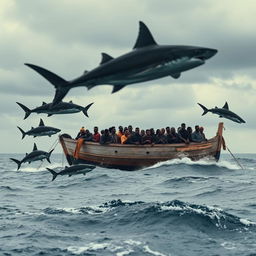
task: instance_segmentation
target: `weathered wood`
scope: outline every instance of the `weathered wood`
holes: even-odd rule
[[[100,145],[99,143],[89,142],[85,142],[81,148],[78,159],[76,161],[73,156],[76,146],[76,140],[64,136],[60,136],[60,142],[69,163],[84,162],[106,167],[119,168],[119,169],[132,170],[150,166],[162,161],[170,160],[171,159],[187,157],[193,160],[197,160],[203,158],[210,158],[218,161],[220,155],[222,140],[223,123],[219,123],[217,135],[210,140],[199,143],[194,143],[186,144],[182,143],[176,144],[165,144],[143,145],[126,145],[116,144]]]

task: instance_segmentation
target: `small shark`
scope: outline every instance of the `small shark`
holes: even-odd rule
[[[84,175],[89,172],[93,170],[96,166],[85,164],[77,164],[79,165],[74,165],[70,167],[66,166],[65,165],[65,169],[64,169],[59,172],[58,173],[53,170],[49,168],[45,168],[53,175],[52,181],[54,181],[58,175],[68,175],[70,178],[73,175],[84,174]]]
[[[32,113],[38,113],[36,114],[43,113],[48,114],[48,117],[53,115],[56,114],[66,114],[77,113],[81,111],[83,112],[86,117],[88,117],[88,113],[87,112],[93,103],[88,104],[86,107],[83,107],[73,103],[72,101],[68,102],[60,102],[57,104],[53,106],[52,103],[48,103],[43,102],[42,105],[33,109],[32,110],[27,107],[24,105],[18,102],[15,102],[25,111],[25,115],[24,119],[25,119]]]
[[[40,121],[39,126],[35,128],[31,127],[31,129],[30,130],[26,132],[21,129],[21,128],[17,126],[17,128],[21,131],[22,135],[22,140],[26,135],[31,136],[37,137],[42,136],[47,136],[51,137],[51,135],[55,134],[61,131],[62,130],[53,127],[47,126],[45,126],[43,121],[41,118]]]
[[[235,122],[240,123],[245,123],[245,121],[240,117],[236,114],[229,110],[229,107],[227,101],[224,106],[221,108],[216,107],[211,109],[207,109],[206,107],[199,103],[198,104],[204,111],[202,115],[204,115],[208,112],[213,112],[211,113],[215,114],[219,115],[220,118],[224,118],[229,119]]]
[[[204,64],[206,60],[214,56],[218,50],[209,48],[193,46],[169,45],[158,45],[154,39],[149,29],[141,20],[139,23],[139,33],[135,44],[132,51],[115,58],[105,53],[102,53],[102,59],[99,66],[90,71],[86,71],[79,77],[69,81],[67,81],[59,76],[50,71],[36,65],[26,63],[24,64],[34,70],[50,82],[55,88],[55,95],[52,104],[54,105],[61,101],[71,89],[75,87],[84,86],[90,89],[96,86],[108,84],[113,86],[112,94],[116,92],[128,85],[157,79],[168,76],[176,79],[180,77],[182,72],[189,70]]]
[[[40,150],[38,150],[36,144],[34,143],[33,151],[30,154],[26,153],[26,156],[21,160],[13,159],[15,158],[10,158],[10,160],[14,161],[18,166],[17,170],[19,170],[20,167],[22,163],[24,163],[28,162],[30,164],[32,162],[41,160],[45,159],[50,163],[51,163],[50,160],[51,153],[52,153],[54,149],[53,149],[49,152],[44,151]]]

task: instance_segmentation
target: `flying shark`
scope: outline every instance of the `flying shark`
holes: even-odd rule
[[[55,88],[55,95],[52,104],[54,105],[61,101],[72,88],[83,86],[87,87],[89,89],[99,85],[113,85],[112,93],[116,92],[128,85],[152,80],[170,76],[176,79],[180,77],[182,72],[195,68],[204,64],[206,60],[211,58],[217,53],[216,49],[194,46],[168,45],[158,45],[154,39],[149,29],[141,20],[139,23],[139,33],[135,44],[132,51],[115,58],[106,53],[102,53],[102,59],[99,66],[90,71],[86,71],[79,77],[72,80],[68,81],[48,70],[33,64],[26,63],[24,64],[37,72],[51,83]]]
[[[81,111],[82,111],[85,116],[88,117],[88,113],[87,112],[93,103],[88,104],[86,107],[83,107],[73,103],[72,101],[68,102],[62,102],[62,101],[57,104],[53,106],[52,103],[47,103],[43,102],[42,105],[33,109],[32,110],[27,107],[24,105],[18,102],[16,102],[25,112],[25,114],[24,119],[25,119],[32,113],[38,113],[36,114],[43,113],[48,114],[48,117],[53,115],[56,114],[68,114],[77,113]]]
[[[93,170],[96,166],[85,164],[77,164],[79,165],[74,165],[70,167],[66,166],[65,165],[65,169],[64,169],[59,172],[58,173],[53,170],[49,168],[46,168],[48,171],[52,173],[53,177],[52,176],[52,181],[54,181],[58,175],[68,175],[70,178],[73,175],[82,174],[86,175],[85,174]]]
[[[44,120],[40,119],[39,126],[35,128],[33,127],[28,131],[26,132],[21,128],[17,126],[17,128],[21,131],[22,135],[22,140],[26,135],[35,137],[44,136],[48,136],[50,137],[55,134],[61,131],[60,129],[48,126],[45,126],[43,121]]]
[[[28,162],[30,164],[32,162],[41,160],[45,159],[50,163],[51,163],[50,160],[51,153],[52,153],[54,149],[53,149],[49,152],[44,151],[40,150],[38,150],[36,144],[34,143],[33,151],[29,153],[26,153],[26,156],[21,160],[13,159],[15,158],[11,158],[9,159],[13,161],[18,164],[17,170],[19,170],[22,163],[24,163]]]
[[[211,109],[207,109],[206,107],[199,103],[198,104],[204,111],[202,115],[204,115],[208,112],[213,112],[211,113],[215,114],[219,115],[220,118],[224,118],[229,119],[235,122],[240,123],[245,123],[245,121],[240,117],[236,114],[229,110],[229,107],[227,101],[222,108],[220,108],[216,107]]]

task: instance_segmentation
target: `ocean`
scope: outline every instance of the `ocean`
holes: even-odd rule
[[[17,165],[9,159],[10,157],[21,159],[25,156],[21,154],[0,154],[0,161],[1,178],[0,183],[0,255],[11,256],[35,256],[48,255],[52,256],[81,255],[131,256],[140,255],[154,256],[215,255],[252,255],[256,255],[256,154],[244,154],[236,155],[244,169],[241,169],[230,155],[222,155],[218,163],[201,160],[195,163],[188,159],[172,160],[138,171],[131,172],[97,167],[91,172],[85,175],[69,176],[59,176],[52,182],[52,175],[46,171],[46,167],[59,169],[66,164],[62,154],[53,154],[51,158],[52,164],[37,162],[30,164],[23,164],[20,171],[16,171]]]

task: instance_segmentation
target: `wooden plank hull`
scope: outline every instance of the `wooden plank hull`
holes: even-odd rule
[[[74,164],[83,162],[105,167],[127,170],[135,170],[147,167],[163,161],[180,158],[187,157],[193,160],[198,160],[204,158],[208,158],[218,160],[220,155],[222,140],[223,123],[220,123],[218,128],[217,135],[210,140],[200,143],[194,143],[186,144],[182,143],[176,144],[165,144],[143,145],[126,145],[116,144],[100,145],[99,143],[89,142],[84,143],[81,147],[78,160],[73,158],[76,146],[76,140],[63,135],[60,138],[60,142],[69,164]]]

